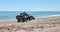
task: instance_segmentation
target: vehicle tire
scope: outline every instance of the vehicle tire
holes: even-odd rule
[[[20,22],[20,20],[17,21]]]
[[[32,16],[29,16],[28,18],[29,20],[33,20],[36,19]]]

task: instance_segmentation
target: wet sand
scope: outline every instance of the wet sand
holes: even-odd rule
[[[60,32],[60,16],[53,16],[49,17],[39,18],[37,18],[34,20],[29,21],[25,22],[21,23],[23,22],[18,23],[16,19],[10,19],[4,20],[0,20],[0,32]]]

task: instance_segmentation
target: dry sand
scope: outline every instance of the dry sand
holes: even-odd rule
[[[53,17],[49,17],[41,18],[37,18],[34,20],[29,21],[25,22],[21,23],[23,22],[18,23],[16,19],[11,20],[13,19],[9,20],[8,19],[6,20],[0,20],[0,32],[60,32],[60,16],[55,16]]]

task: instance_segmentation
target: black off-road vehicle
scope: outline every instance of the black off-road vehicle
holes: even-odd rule
[[[16,16],[16,18],[18,21],[19,22],[26,22],[28,20],[34,20],[36,18],[32,16],[31,16],[24,12],[22,13],[21,14]]]

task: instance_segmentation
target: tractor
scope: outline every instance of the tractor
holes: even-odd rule
[[[36,18],[34,17],[29,15],[25,12],[21,13],[19,14],[21,15],[17,15],[16,18],[18,22],[26,22],[28,20],[34,20]]]

